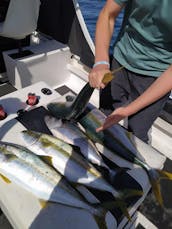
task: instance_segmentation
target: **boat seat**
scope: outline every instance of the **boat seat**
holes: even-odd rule
[[[10,0],[10,1],[6,15],[5,19],[4,21],[0,23],[0,36],[10,38],[17,40],[20,45],[20,41],[25,38],[37,29],[37,22],[39,14],[40,2],[40,0]]]

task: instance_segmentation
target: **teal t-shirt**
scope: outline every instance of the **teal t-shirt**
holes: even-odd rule
[[[113,0],[118,4],[126,3],[125,14],[122,28],[114,48],[114,56],[118,62],[127,68],[127,69],[140,74],[157,77],[161,75],[161,73],[167,69],[172,62],[172,0]]]

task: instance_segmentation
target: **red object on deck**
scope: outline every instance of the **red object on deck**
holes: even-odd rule
[[[29,93],[28,96],[28,100],[25,102],[29,105],[32,106],[37,104],[38,103],[38,99],[35,93]]]
[[[2,120],[6,118],[7,116],[7,114],[4,109],[2,105],[0,105],[0,120]]]

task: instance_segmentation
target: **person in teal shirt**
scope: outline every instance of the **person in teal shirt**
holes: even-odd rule
[[[158,117],[164,105],[167,100],[172,89],[172,15],[171,11],[172,7],[172,0],[107,0],[99,15],[96,26],[95,41],[95,63],[89,75],[89,82],[92,87],[100,89],[100,108],[107,116],[104,123],[97,131],[105,129],[127,117],[128,117],[128,129],[145,142],[148,142],[148,132],[156,118]],[[109,72],[110,67],[109,52],[110,43],[114,29],[116,18],[123,8],[125,8],[124,20],[118,37],[114,46],[113,58],[111,68],[114,69],[124,65],[124,68],[116,74],[115,78],[107,85],[103,84],[102,80],[105,73]]]

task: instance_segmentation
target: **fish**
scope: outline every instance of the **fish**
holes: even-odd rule
[[[32,166],[33,166],[38,169],[39,169],[40,172],[46,175],[55,176],[57,175],[57,173],[52,167],[47,164],[42,160],[35,154],[31,151],[25,147],[17,144],[6,142],[0,141],[0,151],[7,154],[12,154],[24,161]]]
[[[52,116],[51,116],[46,115],[44,119],[45,123],[53,135],[54,136],[61,139],[69,144],[80,147],[79,148],[81,153],[88,161],[102,169],[102,168],[109,173],[107,174],[112,182],[117,173],[121,173],[122,172],[127,169],[120,170],[122,169],[110,169],[106,163],[104,162],[102,157],[94,143],[87,137],[82,129],[78,126],[76,122],[67,121],[63,121]]]
[[[90,87],[89,83],[86,83],[86,84],[72,102],[52,102],[48,104],[47,103],[47,108],[50,112],[53,115],[57,118],[61,119],[70,120],[75,120],[85,109],[87,105],[94,90],[94,88]]]
[[[69,181],[75,184],[81,184],[87,187],[93,188],[101,191],[105,191],[111,193],[119,207],[127,218],[130,218],[124,199],[129,196],[140,195],[144,194],[139,190],[125,190],[119,191],[115,189],[112,185],[105,180],[100,172],[91,164],[83,157],[74,150],[71,145],[56,137],[50,135],[37,132],[29,130],[25,130],[21,132],[22,137],[27,148],[36,154],[41,156],[48,160],[51,165],[61,174],[66,177]]]
[[[42,201],[52,202],[85,210],[92,214],[100,228],[107,229],[105,217],[107,210],[102,208],[102,207],[99,203],[93,204],[88,203],[78,191],[71,186],[67,180],[59,173],[49,166],[36,155],[27,149],[21,146],[0,142],[0,177],[7,183],[13,182],[18,185],[30,192],[34,194],[38,198]]]
[[[113,153],[118,155],[124,159],[140,166],[145,170],[147,174],[154,194],[158,203],[162,206],[163,206],[163,201],[161,193],[160,182],[161,179],[167,179],[172,180],[172,173],[162,170],[153,168],[148,165],[145,160],[138,156],[140,154],[131,142],[124,131],[124,129],[118,124],[114,125],[111,127],[100,132],[96,132],[96,128],[100,127],[104,122],[106,117],[100,110],[95,108],[93,110],[82,116],[82,118],[78,121],[82,126],[84,128],[87,135],[95,144],[97,143],[108,149]]]
[[[57,118],[61,119],[70,120],[76,120],[83,112],[86,108],[89,101],[93,93],[95,88],[91,87],[89,83],[90,82],[87,82],[73,101],[69,102],[70,101],[64,102],[52,102],[48,104],[47,103],[47,108],[50,112],[53,115]],[[106,73],[102,81],[103,83],[108,84],[114,77],[114,73],[120,71],[123,67],[124,66],[120,67],[111,72]]]

